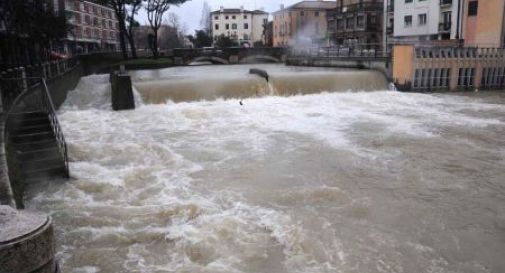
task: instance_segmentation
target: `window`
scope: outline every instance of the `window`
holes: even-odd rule
[[[300,14],[302,16],[304,16],[304,11],[301,11]]]
[[[412,26],[412,16],[408,15],[410,16],[405,16],[404,19],[404,25],[405,27],[409,27]]]
[[[354,28],[354,18],[347,18],[346,21],[346,29],[350,29]]]
[[[226,24],[225,27],[226,30],[229,30],[230,29],[230,25],[228,24]]]
[[[405,3],[412,3],[414,1],[412,0],[405,0]]]
[[[225,16],[225,19],[228,20],[229,18],[229,16]]]
[[[232,29],[235,30],[237,29],[237,24],[233,23],[235,24],[232,24]]]
[[[314,13],[315,17],[319,17],[319,11],[317,11]]]
[[[342,29],[344,28],[343,19],[337,19],[337,29],[341,30]]]
[[[243,40],[249,40],[249,38],[248,34],[243,34]]]
[[[236,16],[234,15],[233,14],[232,19],[236,19]]]
[[[219,30],[219,24],[215,24],[215,30]]]
[[[265,24],[265,26],[268,22],[268,19],[264,18],[266,19],[263,19],[263,24]]]
[[[106,28],[106,20],[104,19],[102,19],[102,28]]]
[[[109,29],[112,29],[113,27],[112,21],[107,22],[109,23]]]
[[[244,29],[249,29],[249,27],[248,23],[244,23]]]
[[[377,17],[374,15],[373,14],[370,18],[370,23],[375,24],[377,20]]]
[[[469,2],[468,11],[468,16],[476,16],[478,12],[478,1],[471,1]]]
[[[425,14],[419,14],[418,17],[419,25],[426,25],[427,21],[427,15]]]
[[[77,24],[81,24],[81,15],[78,13],[76,13],[75,16],[75,21]]]
[[[214,19],[217,20],[219,19],[219,16],[215,16]]]
[[[244,15],[243,18],[246,19],[249,17],[246,15]]]
[[[357,19],[357,26],[359,27],[363,27],[364,25],[364,16],[358,16]]]

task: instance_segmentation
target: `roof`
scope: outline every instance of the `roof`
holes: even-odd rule
[[[305,9],[324,10],[333,9],[337,7],[337,2],[335,1],[324,1],[318,0],[320,1],[302,1],[292,5],[284,9],[285,10],[300,9]],[[280,10],[276,12],[283,11],[281,10]]]
[[[217,10],[210,13],[214,14],[219,13],[219,14],[228,13],[237,13],[262,14],[268,14],[267,12],[260,10],[249,10],[233,8],[234,9],[229,9]]]

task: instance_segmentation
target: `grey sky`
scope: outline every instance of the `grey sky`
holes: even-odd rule
[[[206,0],[213,10],[217,10],[221,6],[228,8],[239,8],[243,5],[245,9],[260,9],[262,6],[267,12],[271,12],[279,10],[281,4],[288,6],[302,0],[225,0]],[[178,7],[172,7],[168,12],[174,12],[180,17],[181,23],[186,23],[188,28],[189,34],[194,32],[195,29],[199,29],[200,22],[204,0],[191,0]],[[142,11],[139,15],[139,22],[142,24],[148,24],[146,14]]]

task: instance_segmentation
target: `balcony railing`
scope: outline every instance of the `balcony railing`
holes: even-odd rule
[[[343,7],[337,7],[336,9],[332,10],[337,13],[350,12],[354,12],[375,11],[382,11],[383,7],[383,3],[357,3],[359,4],[355,4],[347,5]]]
[[[451,26],[452,26],[451,22],[443,22],[439,24],[439,32],[443,33],[450,32],[451,30]]]

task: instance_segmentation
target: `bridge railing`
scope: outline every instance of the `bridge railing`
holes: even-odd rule
[[[385,51],[381,50],[379,47],[366,45],[367,46],[342,46],[320,47],[298,48],[293,48],[289,53],[289,57],[307,57],[330,58],[364,58],[368,59],[383,58],[390,58],[392,53]]]

